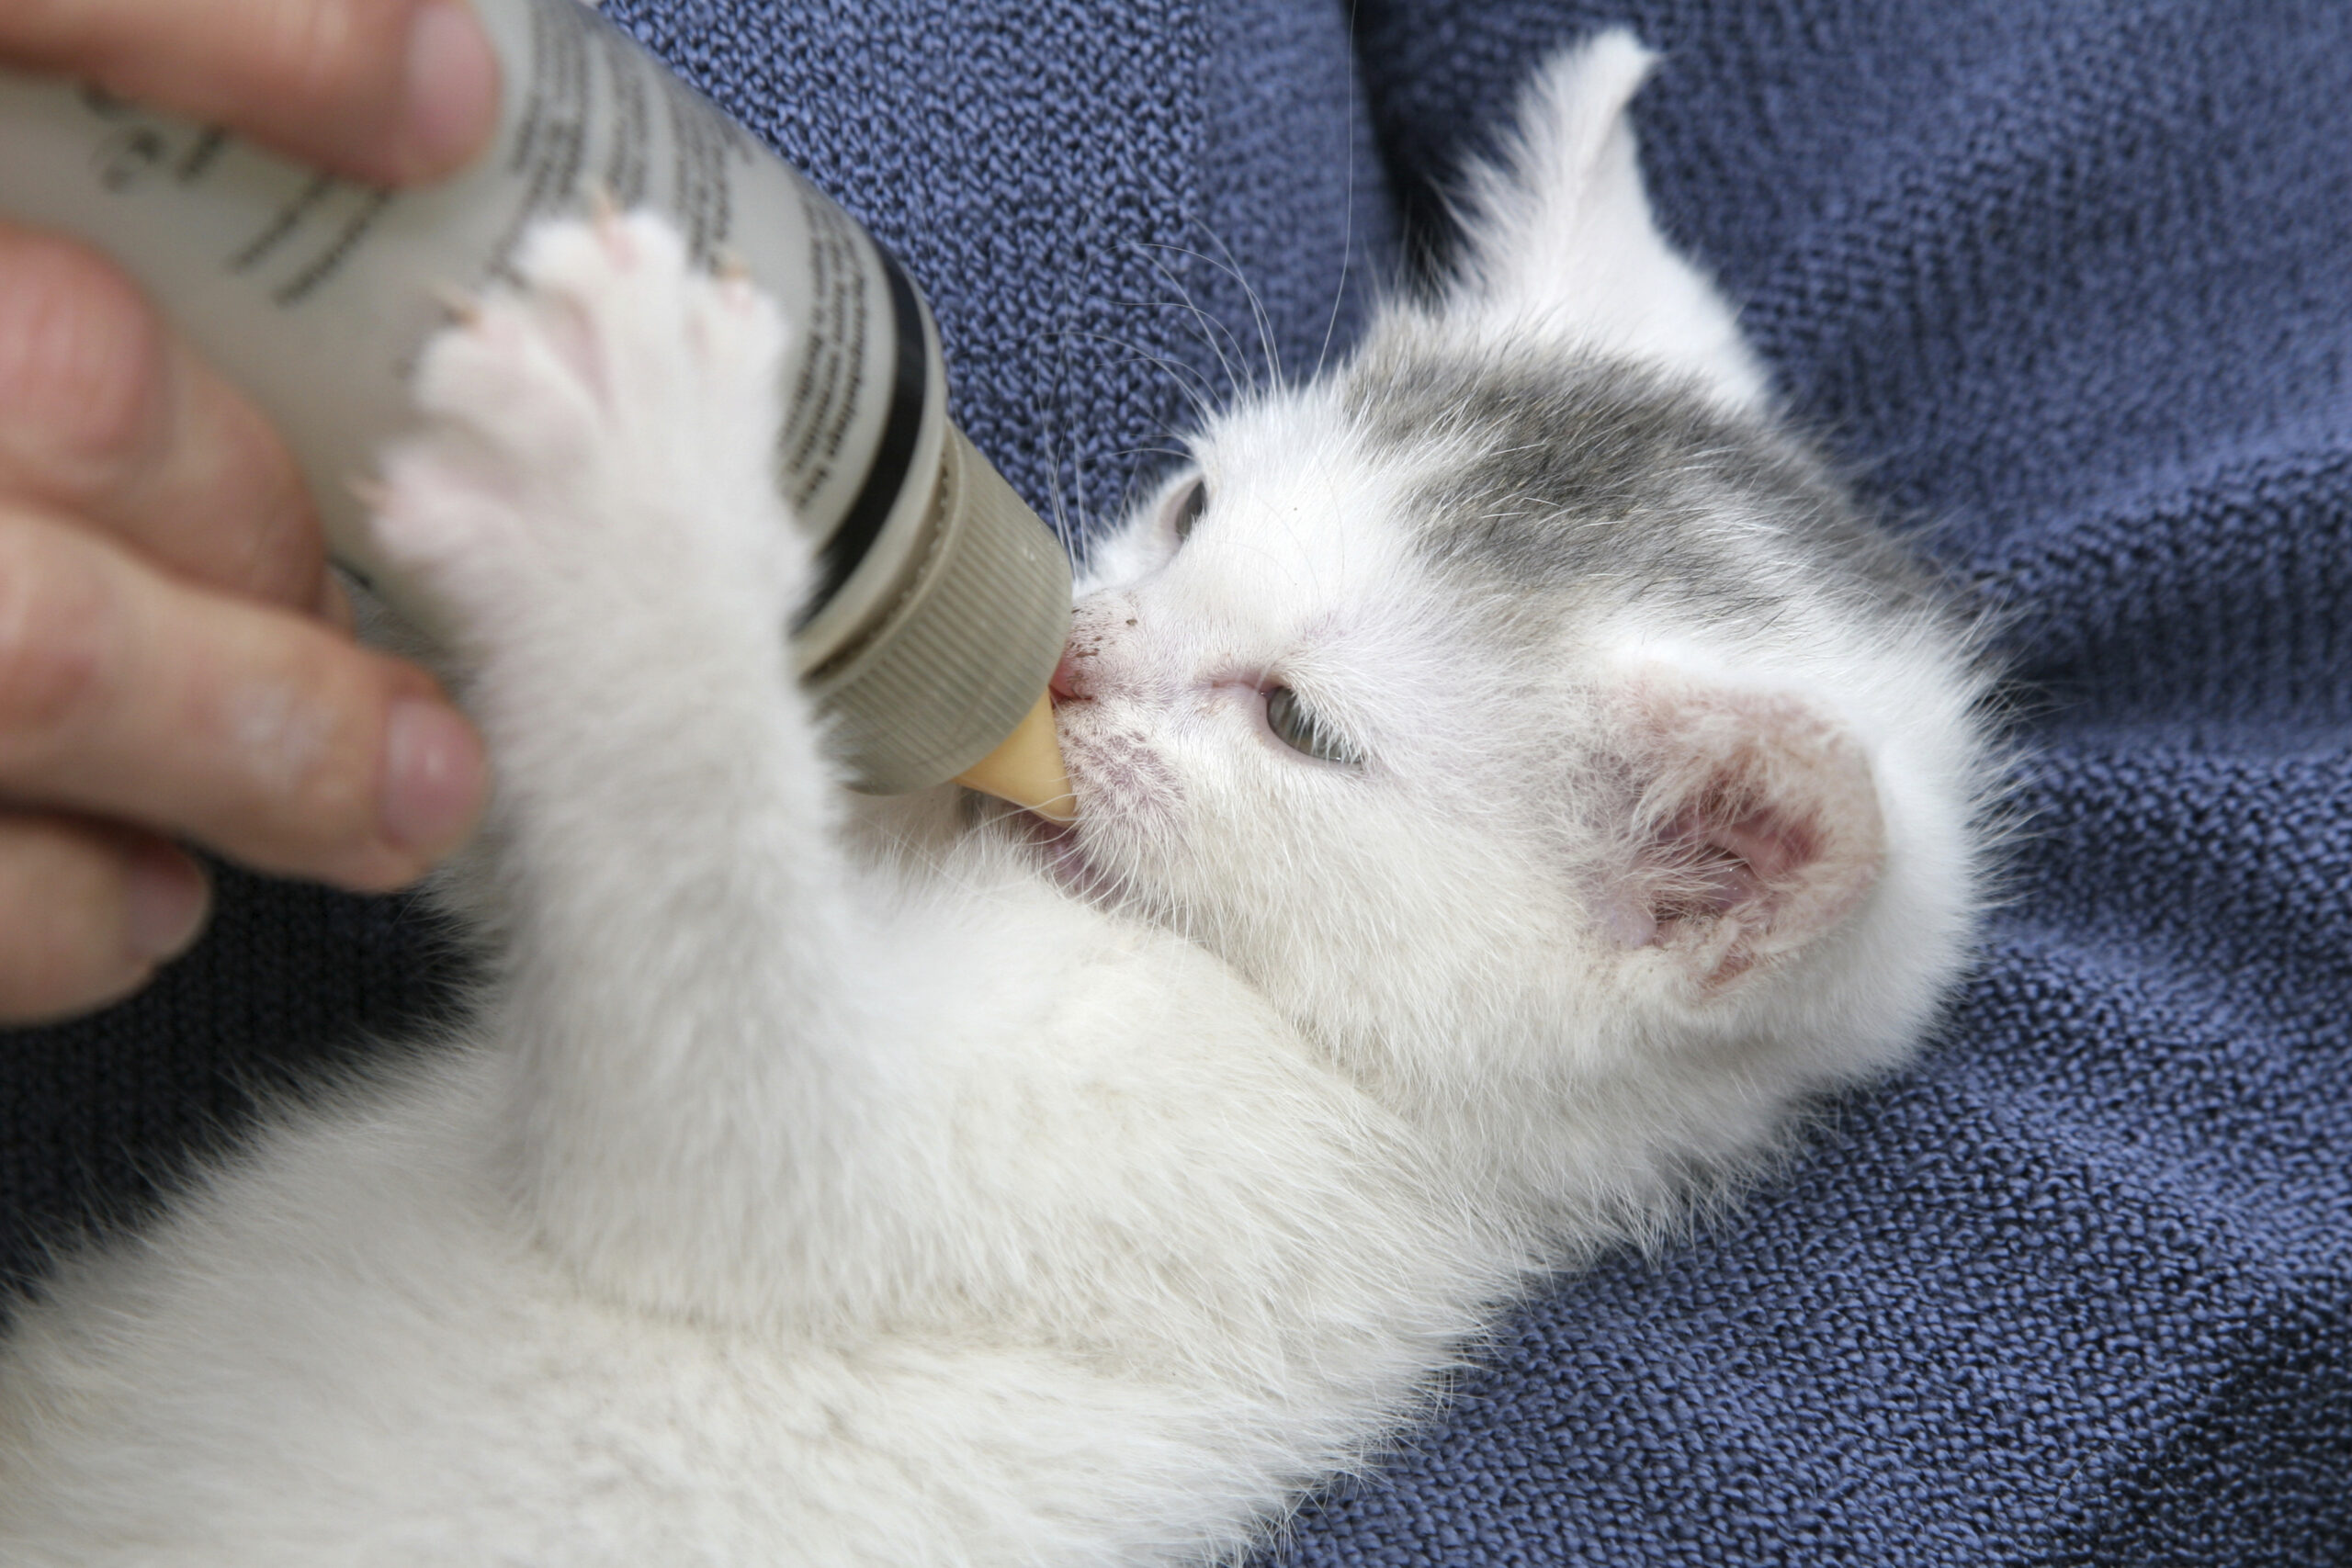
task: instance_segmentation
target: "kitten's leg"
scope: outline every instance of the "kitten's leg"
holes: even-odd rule
[[[544,227],[522,254],[523,289],[493,291],[431,344],[418,372],[424,431],[387,455],[379,542],[447,611],[497,775],[490,844],[508,947],[492,1026],[514,1055],[518,1186],[543,1235],[605,1287],[663,1307],[759,1314],[784,1305],[758,1296],[796,1276],[771,1244],[822,1249],[820,1209],[848,1179],[849,1138],[889,1096],[887,1007],[871,914],[835,843],[832,770],[786,664],[786,631],[808,578],[808,553],[771,482],[784,335],[775,307],[746,281],[698,276],[667,227],[643,216]]]

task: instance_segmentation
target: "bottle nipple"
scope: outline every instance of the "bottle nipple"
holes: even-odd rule
[[[1059,825],[1075,820],[1075,799],[1060,752],[1049,691],[1043,694],[1012,734],[991,752],[957,777],[956,783],[1025,808]]]

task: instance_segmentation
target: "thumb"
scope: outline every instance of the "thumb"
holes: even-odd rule
[[[465,0],[48,0],[44,3],[0,5],[0,62],[80,77],[118,95],[234,130],[304,162],[371,182],[401,183],[448,173],[481,148],[495,122],[499,72],[486,36]]]

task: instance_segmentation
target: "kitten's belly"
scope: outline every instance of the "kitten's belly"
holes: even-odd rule
[[[135,1409],[85,1403],[72,1426],[47,1429],[37,1462],[12,1453],[0,1509],[0,1559],[16,1565],[311,1568],[321,1562],[553,1564],[1088,1562],[1206,1498],[1230,1499],[1227,1519],[1186,1518],[1187,1530],[1236,1532],[1279,1498],[1261,1466],[1238,1462],[1226,1412],[1106,1380],[1038,1354],[887,1343],[858,1351],[665,1337],[643,1320],[596,1323],[571,1313],[531,1341],[500,1340],[500,1357],[452,1346],[438,1366],[356,1342],[334,1376],[244,1367],[233,1393],[203,1375],[151,1383]],[[9,1392],[10,1425],[22,1416],[21,1389]]]
[[[1232,1393],[1120,1377],[1033,1346],[942,1333],[858,1331],[828,1337],[709,1330],[590,1299],[497,1213],[480,1156],[449,1134],[458,1099],[482,1102],[460,1073],[415,1102],[433,1112],[300,1128],[164,1224],[146,1245],[68,1268],[51,1300],[28,1311],[0,1371],[0,1562],[253,1567],[324,1562],[628,1564],[1107,1561],[1182,1520],[1196,1546],[1279,1502],[1281,1417]],[[1200,1502],[1228,1498],[1225,1519],[1199,1518]]]
[[[1344,1347],[1353,1382],[1319,1391],[1220,1372],[1204,1321],[1244,1316],[1112,1278],[1082,1309],[1112,1327],[1089,1353],[1057,1348],[1037,1322],[966,1315],[953,1327],[858,1327],[830,1334],[711,1330],[595,1299],[526,1232],[502,1161],[495,1057],[459,1058],[379,1101],[278,1128],[249,1160],[181,1204],[141,1243],[67,1268],[51,1301],[28,1311],[0,1368],[0,1561],[10,1564],[627,1563],[1086,1562],[1194,1560],[1226,1543],[1391,1420],[1473,1308],[1480,1266],[1381,1210],[1383,1178],[1318,1170],[1321,1190],[1363,1199],[1362,1216],[1322,1215],[1306,1260],[1275,1255],[1291,1225],[1243,1220],[1212,1189],[1234,1162],[1234,1122],[1284,1096],[1324,1108],[1241,1145],[1300,1156],[1330,1125],[1360,1136],[1363,1110],[1266,1032],[1240,986],[1205,955],[1073,901],[1000,843],[959,845],[944,881],[989,902],[994,954],[1047,952],[1064,967],[1008,985],[1111,987],[1085,1005],[1156,1021],[1134,1039],[1035,1037],[978,1072],[989,1140],[975,1161],[1007,1177],[994,1201],[1045,1207],[1040,1182],[1081,1206],[1038,1223],[1077,1236],[1125,1156],[1159,1161],[1147,1184],[1168,1199],[1158,1235],[1192,1224],[1250,1301],[1274,1303],[1241,1266],[1258,1245],[1300,1319],[1359,1324],[1381,1313],[1357,1298],[1363,1276],[1395,1284],[1420,1337]],[[1099,1174],[1067,1182],[1023,1158],[1013,1128],[1022,1115],[1099,1116],[1106,1086],[1127,1097],[1135,1119],[1081,1160]],[[1282,1203],[1290,1172],[1247,1176]],[[1397,1250],[1374,1268],[1350,1251],[1357,1242]],[[1366,1162],[1394,1168],[1396,1149],[1364,1145]],[[1158,1111],[1210,1106],[1207,1119]]]

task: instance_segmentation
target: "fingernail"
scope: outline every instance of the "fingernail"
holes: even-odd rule
[[[436,174],[454,168],[477,152],[488,138],[496,120],[499,83],[498,62],[479,22],[462,0],[424,0],[412,21],[406,68],[402,151],[418,174]]]
[[[125,897],[125,942],[133,956],[144,963],[157,963],[175,957],[191,943],[202,927],[209,904],[209,890],[202,874],[185,854],[164,846],[151,843],[134,851],[128,873]]]
[[[393,705],[388,722],[383,784],[380,798],[380,825],[387,839],[399,847],[434,857],[460,842],[480,812],[488,780],[481,742],[469,726],[453,710],[436,702],[408,698]]]

